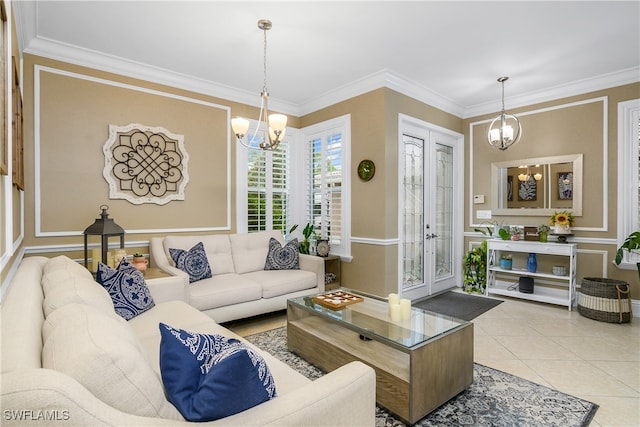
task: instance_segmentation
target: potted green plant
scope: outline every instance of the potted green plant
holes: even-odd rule
[[[550,228],[547,224],[543,224],[538,226],[537,225],[537,230],[540,243],[541,242],[547,242],[548,240],[548,233],[550,232]]]
[[[299,252],[305,254],[310,254],[310,241],[313,236],[315,236],[315,231],[311,223],[307,223],[305,227],[302,232],[304,239],[303,241],[299,242]],[[290,229],[290,234],[298,228],[297,224]]]
[[[634,231],[626,238],[622,244],[617,250],[615,260],[616,265],[619,265],[622,261],[624,257],[624,252],[627,251],[630,253],[640,254],[640,231]],[[640,277],[640,261],[635,264],[637,265],[639,277]]]
[[[483,293],[486,287],[487,249],[487,243],[485,239],[479,247],[474,248],[466,253],[464,257],[463,291],[471,293]]]
[[[135,252],[133,255],[132,263],[135,268],[142,272],[146,271],[148,263],[147,259],[145,258],[143,254],[139,252]]]
[[[512,241],[516,241],[520,240],[520,231],[519,227],[515,227],[515,226],[510,228],[510,238]]]
[[[500,261],[500,267],[503,269],[507,270],[511,270],[512,268],[512,254],[508,253],[510,254],[502,254]]]

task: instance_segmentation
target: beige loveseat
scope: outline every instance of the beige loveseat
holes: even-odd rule
[[[115,313],[109,294],[84,268],[66,257],[29,257],[22,261],[2,302],[1,310],[2,374],[0,381],[1,393],[2,425],[153,426],[172,426],[189,425],[165,396],[159,365],[160,322],[189,331],[240,338],[182,300],[162,301],[159,293],[149,286],[156,305],[127,322]],[[372,369],[359,362],[350,363],[314,381],[309,380],[269,354],[258,350],[265,360],[275,380],[277,397],[239,413],[214,421],[198,424],[208,426],[372,426],[375,418],[375,375]]]
[[[283,235],[280,231],[262,231],[264,232],[229,234],[212,234],[206,235],[153,237],[150,241],[150,250],[151,264],[170,274],[184,279],[184,300],[219,323],[285,309],[287,299],[324,292],[325,283],[323,258],[299,253],[299,270],[264,270],[270,238],[276,238],[281,244],[285,243]],[[176,267],[169,252],[169,248],[188,250],[201,241],[203,244],[212,272],[212,277],[190,283],[188,274]]]

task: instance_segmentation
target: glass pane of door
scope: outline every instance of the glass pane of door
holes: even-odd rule
[[[402,286],[403,290],[417,286],[424,285],[425,281],[424,260],[425,249],[424,244],[424,166],[425,140],[407,135],[403,135],[404,174],[402,187],[403,215],[404,230],[403,234],[403,267]]]
[[[453,147],[437,143],[435,145],[436,174],[435,183],[436,206],[435,217],[435,280],[447,278],[453,275],[453,266],[452,262],[453,254],[453,180]]]

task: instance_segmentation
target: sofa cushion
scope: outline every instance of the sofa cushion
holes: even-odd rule
[[[316,275],[311,272],[303,270],[287,270],[271,271],[263,270],[243,275],[247,280],[251,280],[261,284],[262,292],[262,298],[271,298],[300,291],[316,287]]]
[[[210,278],[212,274],[205,250],[202,242],[199,242],[188,250],[185,250],[177,248],[169,248],[169,252],[177,268],[188,273],[190,283],[196,282],[203,279]]]
[[[213,277],[189,285],[189,304],[200,310],[205,310],[250,301],[258,300],[262,298],[263,292],[261,284],[242,275],[232,273],[213,276]]]
[[[111,298],[106,290],[92,279],[87,278],[82,275],[77,276],[70,276],[64,280],[59,281],[55,286],[49,286],[43,303],[43,308],[45,316],[49,316],[55,310],[68,304],[75,303],[88,305],[106,314],[115,314]]]
[[[182,418],[176,409],[166,400],[162,385],[144,356],[138,341],[127,322],[116,316],[108,316],[98,312],[88,306],[77,304],[69,304],[55,311],[47,318],[43,327],[43,334],[46,338],[42,354],[42,366],[46,369],[57,370],[73,378],[106,404],[126,413],[150,417],[158,417],[178,420]]]
[[[80,277],[93,280],[92,274],[83,266],[67,257],[62,255],[48,260],[44,265],[41,282],[45,293],[58,284],[63,282],[71,277]]]
[[[102,263],[98,264],[97,280],[108,292],[113,304],[116,313],[125,319],[128,320],[152,308],[155,304],[150,292],[145,282],[143,274],[123,257],[116,270]]]
[[[223,418],[243,411],[275,397],[276,391],[274,380],[264,359],[255,351],[239,340],[216,334],[210,335],[190,332],[161,323],[160,364],[163,382],[169,399],[188,421],[208,421]]]
[[[295,238],[288,242],[283,247],[278,240],[274,238],[270,238],[268,247],[268,251],[265,263],[264,270],[286,270],[299,269],[299,263],[298,240]]]
[[[258,232],[234,234],[229,235],[235,268],[235,272],[240,274],[262,270],[264,270],[266,256],[267,256],[270,238],[274,238],[284,245],[284,238],[281,231],[275,230]]]
[[[174,248],[186,250],[190,248],[199,242],[203,243],[210,266],[213,275],[220,274],[231,273],[235,271],[232,257],[229,236],[225,234],[220,235],[182,236],[168,236],[163,239],[163,246],[165,253],[171,264],[175,266],[169,252],[169,248]]]

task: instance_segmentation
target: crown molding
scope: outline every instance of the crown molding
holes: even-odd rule
[[[100,52],[80,48],[41,37],[31,38],[29,45],[24,47],[25,53],[139,79],[252,106],[260,107],[260,99],[254,92],[236,88],[137,62],[127,60]],[[336,88],[302,104],[296,104],[275,98],[269,98],[271,109],[290,115],[300,116],[314,112],[346,100],[383,87],[391,89],[448,113],[464,119],[500,111],[501,105],[499,100],[470,106],[463,106],[444,96],[414,82],[390,70],[385,69]],[[640,66],[624,70],[524,94],[506,99],[506,103],[511,109],[559,99],[632,83],[640,82]],[[23,31],[18,37],[24,41],[24,35],[28,37],[31,29],[23,27]]]
[[[522,107],[588,93],[618,86],[640,82],[640,66],[627,69],[565,84],[547,88],[543,90],[530,92],[519,96],[505,98],[505,103],[510,109]],[[501,111],[501,101],[497,100],[468,107],[467,108],[461,118],[468,118]]]

